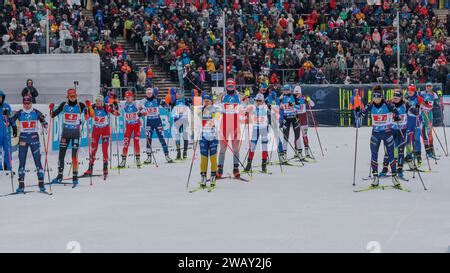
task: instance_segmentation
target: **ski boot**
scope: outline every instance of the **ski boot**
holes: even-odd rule
[[[176,152],[177,150],[176,160],[181,160],[181,150],[179,145],[177,145]]]
[[[72,180],[72,188],[76,188],[79,183],[78,178],[76,174],[74,174]]]
[[[223,176],[223,167],[222,165],[218,165],[216,176],[216,178],[221,179]]]
[[[429,150],[427,152],[429,158],[436,159],[435,151],[432,143],[429,147]]]
[[[62,173],[59,173],[56,178],[54,178],[51,182],[51,184],[61,184],[62,182],[63,177]]]
[[[200,186],[203,190],[204,189],[207,187],[207,181],[206,172],[201,172],[201,179]]]
[[[39,191],[42,193],[46,192],[46,189],[44,185],[44,181],[42,180],[41,179],[38,183]]]
[[[396,173],[393,173],[392,176],[392,181],[394,185],[395,188],[402,189],[402,188]]]
[[[151,164],[152,162],[152,154],[151,152],[147,152],[147,157],[145,161],[144,160],[144,164]]]
[[[141,168],[141,164],[140,157],[141,156],[137,155],[135,157],[137,169],[138,167],[140,169]]]
[[[379,178],[377,173],[373,173],[373,176],[371,184],[372,187],[378,187],[379,185]]]
[[[210,185],[211,188],[214,188],[216,185],[216,172],[211,172]]]
[[[425,151],[427,158],[432,158],[432,152],[430,146],[431,145],[424,145],[425,147]]]
[[[417,163],[417,167],[420,167],[422,164],[422,158],[420,153],[417,153],[416,157]]]
[[[411,154],[406,154],[404,161],[407,163],[411,163],[412,161],[412,159]]]
[[[89,164],[88,170],[84,172],[83,176],[92,176],[93,170],[93,165],[91,164]]]
[[[313,159],[311,152],[309,148],[310,147],[305,147],[305,154],[306,158]]]
[[[169,156],[169,154],[165,154],[165,158],[168,164],[169,163],[173,163],[174,162],[173,159],[172,160]]]
[[[379,173],[379,177],[385,177],[387,175],[388,171],[388,167],[384,165],[382,170],[380,174]]]
[[[263,159],[262,161],[262,165],[261,168],[262,166],[262,171],[263,173],[267,173],[267,159]]]
[[[403,179],[404,178],[404,174],[403,169],[404,168],[400,167],[397,169],[397,173],[398,177],[402,178]]]
[[[298,149],[297,152],[297,156],[300,161],[304,161],[305,157],[304,159],[302,152],[303,150],[302,149]]]
[[[23,181],[21,181],[19,182],[19,186],[16,190],[15,193],[17,194],[21,193],[25,193],[24,188],[25,190],[25,185]]]
[[[104,179],[105,181],[108,175],[108,163],[107,161],[103,163],[103,171]]]
[[[183,150],[183,159],[187,159],[187,148],[186,146]]]
[[[127,157],[123,155],[122,156],[122,160],[119,165],[118,168],[125,168],[126,162]]]
[[[239,166],[238,164],[234,164],[233,171],[234,178],[235,178],[239,179],[240,177],[240,175],[238,167]]]
[[[281,152],[280,155],[280,162],[281,164],[285,164],[287,163],[286,152]]]
[[[246,172],[250,172],[252,165],[252,160],[250,159],[248,159],[247,164],[244,170]]]

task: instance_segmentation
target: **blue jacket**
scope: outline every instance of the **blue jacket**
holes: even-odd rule
[[[6,110],[7,112],[7,116],[11,115],[12,109],[10,105],[5,101],[6,96],[2,90],[0,90],[0,96],[2,99],[1,103],[0,104],[0,136],[2,137],[6,135],[6,120],[4,120],[3,112]],[[15,124],[10,124],[13,126],[15,126]]]

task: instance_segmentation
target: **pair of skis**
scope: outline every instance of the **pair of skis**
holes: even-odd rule
[[[200,184],[198,187],[188,191],[191,193],[206,189],[209,193],[210,192],[216,188],[216,186],[210,186],[212,185],[206,186],[201,184],[201,182],[198,183]],[[248,183],[250,180],[240,177],[235,177],[229,174],[228,175],[220,177],[221,178],[216,178],[216,181],[221,180],[227,179],[231,179]],[[210,182],[210,179],[209,179],[205,182]]]
[[[387,174],[383,176],[379,176],[379,179],[388,178],[392,177],[392,175],[391,174]],[[409,182],[409,179],[402,177],[398,176],[398,179],[406,182]],[[366,177],[362,178],[362,180],[367,181],[372,180],[372,177]]]
[[[217,187],[214,185],[215,186],[207,185],[202,185],[200,181],[199,183],[200,185],[198,187],[188,191],[190,192],[188,193],[192,193],[203,190],[207,190],[207,192],[210,192]],[[211,180],[207,180],[208,183]]]
[[[31,193],[38,193],[48,195],[50,196],[54,194],[52,192],[44,191],[38,191],[40,190],[34,191],[29,191],[26,190],[22,192],[15,192],[2,195],[0,195],[0,197],[4,197],[18,195],[23,195]]]
[[[369,186],[369,187],[356,190],[353,191],[356,192],[362,192],[374,190],[379,190],[379,189],[383,190],[388,189],[394,189],[407,192],[411,192],[411,190],[401,187],[389,185],[385,185],[387,186]]]

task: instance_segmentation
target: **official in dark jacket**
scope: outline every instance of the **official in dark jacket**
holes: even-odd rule
[[[36,102],[36,97],[38,96],[38,92],[36,88],[33,85],[33,81],[32,79],[28,79],[26,83],[26,87],[22,90],[22,97],[24,97],[28,96],[32,97],[32,103],[35,104]]]

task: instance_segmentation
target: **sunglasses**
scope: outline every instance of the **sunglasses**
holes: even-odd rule
[[[75,95],[71,95],[70,94],[69,98],[73,99],[78,97]]]
[[[23,105],[31,105],[31,103],[29,102],[24,102]]]

